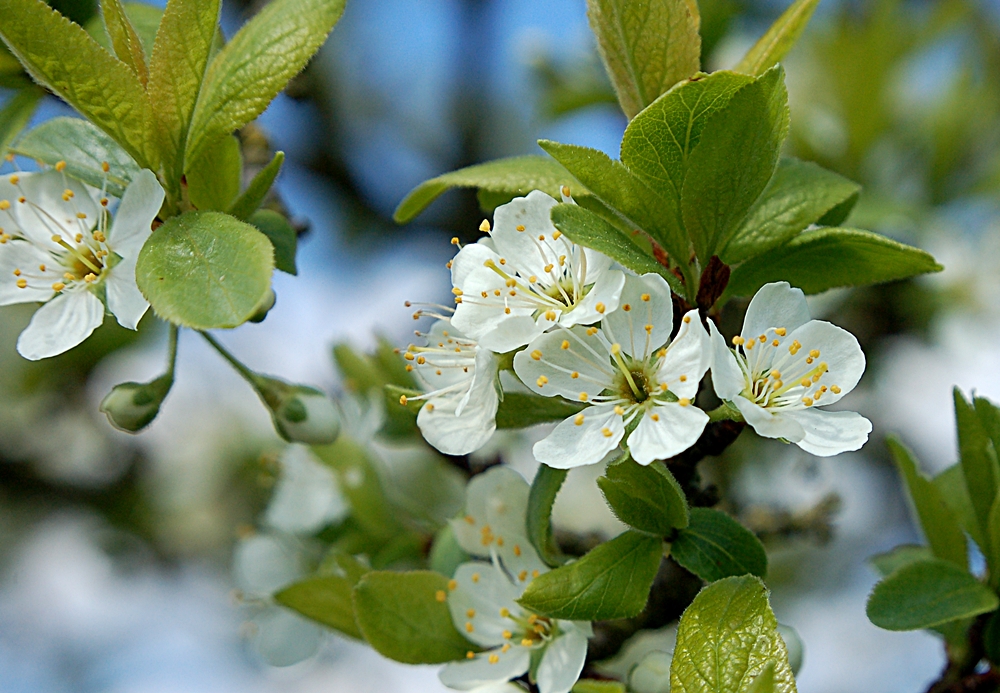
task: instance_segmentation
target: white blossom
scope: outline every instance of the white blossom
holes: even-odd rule
[[[457,306],[453,320],[454,326],[486,348],[502,354],[524,345],[540,334],[558,325],[566,327],[593,323],[617,307],[624,280],[622,271],[610,269],[611,258],[574,244],[552,225],[549,212],[558,202],[540,190],[496,208],[493,228],[483,224],[491,236],[479,243],[465,246],[453,260],[451,268]]]
[[[69,178],[58,165],[54,171],[13,174],[0,178],[0,305],[37,302],[43,303],[17,341],[18,352],[27,359],[36,360],[58,355],[82,343],[104,321],[105,305],[123,327],[135,329],[149,306],[136,285],[135,268],[139,252],[151,232],[151,225],[162,204],[164,192],[153,173],[145,169],[130,183],[112,219],[108,209],[109,201],[101,192]]]
[[[552,433],[533,447],[536,459],[554,468],[569,468],[595,463],[620,445],[628,430],[627,446],[634,460],[643,465],[673,456],[694,445],[710,418],[692,403],[711,360],[707,336],[695,309],[685,315],[675,339],[667,346],[673,326],[673,310],[669,287],[663,278],[655,274],[627,277],[618,309],[606,316],[599,327],[577,327],[549,332],[537,338],[514,358],[514,369],[520,379],[537,394],[561,397],[588,405],[584,410],[558,424]]]
[[[733,338],[734,349],[729,348],[715,326],[711,325],[714,356],[712,378],[716,393],[722,399],[732,403],[759,435],[793,442],[806,451],[818,456],[829,456],[861,448],[872,429],[870,421],[855,412],[844,411],[828,412],[817,407],[833,404],[854,389],[865,369],[865,357],[855,337],[841,328],[824,321],[812,320],[802,290],[791,288],[787,281],[764,285],[749,304],[741,334]]]

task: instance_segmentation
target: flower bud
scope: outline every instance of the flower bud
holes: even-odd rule
[[[339,434],[340,428],[339,416],[333,403],[325,394],[313,388],[285,383],[277,379],[257,376],[255,383],[262,399],[271,411],[274,424],[277,431],[286,441],[307,444],[328,444],[334,442]]]
[[[255,313],[248,321],[252,323],[260,323],[264,321],[270,311],[274,306],[276,302],[276,295],[273,289],[269,289],[268,292],[259,304]]]
[[[102,402],[99,409],[108,416],[109,422],[116,428],[126,432],[137,433],[147,426],[157,417],[161,405],[171,388],[174,380],[169,374],[147,383],[126,382],[115,386]]]
[[[670,693],[670,672],[672,657],[668,652],[654,651],[649,653],[630,670],[628,677],[628,684],[629,690],[639,693]]]

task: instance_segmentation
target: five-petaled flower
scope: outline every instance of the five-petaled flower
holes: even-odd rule
[[[749,305],[741,334],[733,338],[734,349],[729,349],[716,327],[711,326],[714,355],[712,378],[716,393],[721,399],[731,402],[760,436],[788,440],[816,456],[829,456],[858,449],[865,443],[872,428],[870,421],[855,412],[845,411],[831,412],[819,410],[819,406],[833,404],[851,391],[859,381],[865,369],[865,357],[855,337],[848,332],[828,322],[811,319],[803,293],[783,281],[762,286]]]
[[[452,523],[459,544],[471,555],[490,559],[490,563],[475,561],[460,565],[448,585],[448,592],[437,593],[438,599],[447,601],[454,624],[468,639],[485,650],[479,653],[469,652],[466,660],[450,663],[440,673],[441,682],[453,689],[469,690],[514,679],[530,671],[535,659],[534,679],[541,693],[568,693],[578,679],[586,658],[588,638],[592,635],[591,623],[559,620],[543,617],[520,606],[516,601],[533,578],[548,570],[526,538],[526,517],[529,488],[528,483],[510,468],[496,467],[474,478],[468,486],[465,515]]]
[[[105,305],[123,327],[135,329],[149,305],[136,286],[135,267],[139,252],[151,232],[151,225],[163,202],[164,192],[153,173],[145,169],[130,183],[111,221],[107,196],[65,175],[62,161],[54,170],[36,173],[11,174],[0,180],[0,305],[37,302],[43,303],[19,338],[16,349],[25,359],[36,360],[58,355],[82,343],[104,321]]]
[[[596,322],[617,307],[624,280],[622,271],[610,269],[611,259],[595,251],[576,245],[553,226],[549,213],[558,201],[538,190],[495,209],[493,230],[484,222],[483,228],[491,235],[479,243],[464,246],[452,262],[452,278],[457,306],[453,320],[455,326],[482,346],[498,353],[504,353],[525,345],[538,335],[558,325],[566,327]]]
[[[695,443],[710,419],[707,414],[692,404],[701,380],[710,365],[708,336],[695,309],[683,316],[676,338],[667,346],[673,326],[673,309],[669,287],[663,278],[655,274],[627,277],[618,309],[603,318],[599,327],[576,327],[549,332],[537,338],[514,358],[515,373],[531,389],[540,395],[559,396],[589,405],[582,411],[558,424],[550,435],[533,446],[536,459],[554,468],[567,468],[596,463],[617,447],[629,430],[627,445],[633,459],[643,465],[676,455]]]

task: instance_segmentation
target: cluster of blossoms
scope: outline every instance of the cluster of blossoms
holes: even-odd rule
[[[703,377],[711,369],[716,394],[725,403],[722,416],[741,417],[762,436],[793,442],[814,455],[829,456],[862,447],[872,429],[869,421],[855,412],[826,412],[817,407],[832,404],[851,391],[863,375],[866,360],[855,337],[826,321],[811,320],[803,293],[784,282],[765,285],[750,303],[742,332],[728,346],[710,319],[703,322],[697,310],[690,310],[676,321],[670,288],[658,274],[637,275],[614,267],[611,258],[572,242],[551,224],[550,211],[558,202],[540,190],[496,208],[493,228],[485,221],[481,228],[487,235],[477,243],[463,247],[450,264],[456,307],[419,310],[414,317],[432,316],[437,319],[421,346],[411,345],[404,356],[425,386],[425,393],[409,400],[426,400],[416,421],[427,441],[447,454],[468,454],[483,446],[493,433],[500,399],[499,364],[510,361],[523,387],[541,396],[558,397],[580,405],[580,411],[562,422],[532,449],[538,462],[561,469],[597,463],[621,446],[643,466],[681,453],[697,442],[711,417],[694,404]],[[563,189],[563,202],[572,203],[568,189]]]

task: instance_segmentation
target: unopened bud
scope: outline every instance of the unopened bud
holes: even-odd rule
[[[292,385],[276,379],[258,376],[256,384],[262,398],[271,411],[274,424],[278,433],[287,441],[313,445],[333,443],[340,432],[339,416],[333,402],[321,391],[306,386]]]
[[[127,382],[115,386],[102,402],[99,409],[108,416],[109,421],[114,427],[126,432],[136,433],[148,426],[156,417],[163,402],[172,387],[173,379],[168,374],[148,383]]]
[[[264,321],[270,311],[274,306],[276,302],[276,295],[273,289],[269,289],[267,294],[258,306],[256,312],[248,321],[252,323],[260,323]]]
[[[635,693],[670,693],[670,672],[672,657],[669,653],[661,651],[654,651],[649,653],[630,670],[628,677],[628,688]]]

